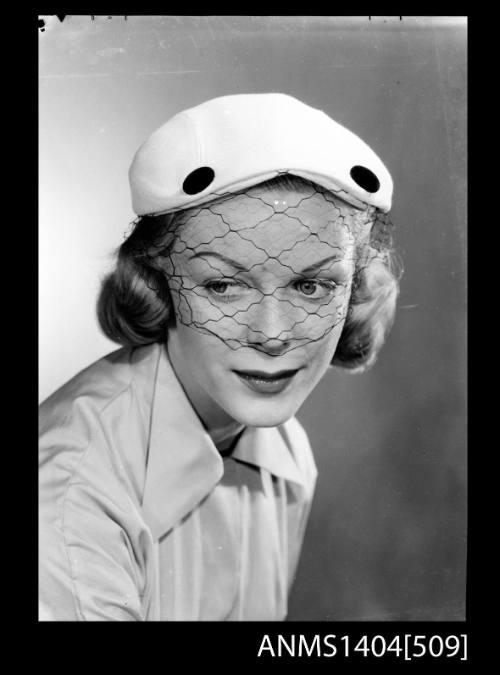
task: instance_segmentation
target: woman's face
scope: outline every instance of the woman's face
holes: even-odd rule
[[[169,330],[168,349],[173,366],[194,406],[207,426],[235,421],[244,425],[265,427],[279,425],[294,415],[326,371],[334,353],[346,316],[353,274],[354,230],[359,226],[360,212],[318,188],[305,184],[299,189],[259,186],[182,213],[176,227],[175,240],[165,263],[177,324]]]

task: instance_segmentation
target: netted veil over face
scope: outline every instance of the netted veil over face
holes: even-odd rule
[[[135,256],[142,258],[166,277],[176,321],[222,341],[231,349],[250,348],[276,356],[320,340],[345,321],[356,264],[370,237],[375,209],[362,211],[343,201],[324,188],[293,176],[281,176],[276,179],[247,189],[236,194],[225,195],[198,207],[158,217],[164,221],[147,248],[135,249]]]

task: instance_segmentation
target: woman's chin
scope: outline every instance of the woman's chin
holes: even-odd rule
[[[233,418],[245,426],[262,427],[274,427],[282,424],[295,415],[299,406],[290,404],[290,402],[273,402],[271,399],[266,401],[257,402],[244,406],[231,406],[232,410],[230,412]]]

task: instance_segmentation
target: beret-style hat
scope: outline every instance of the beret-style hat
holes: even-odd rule
[[[336,122],[323,112],[308,105],[291,96],[279,93],[229,95],[212,99],[177,114],[152,134],[136,152],[129,170],[133,210],[138,216],[172,212],[209,202],[224,194],[236,192],[274,177],[280,173],[289,173],[312,181],[337,194],[341,198],[362,210],[371,205],[385,212],[390,211],[393,185],[390,174],[375,152],[355,134]]]

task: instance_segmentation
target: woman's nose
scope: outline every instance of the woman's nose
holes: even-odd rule
[[[292,332],[294,321],[292,314],[293,307],[288,303],[277,298],[272,295],[264,295],[261,301],[254,305],[247,320],[247,341],[249,345],[270,354],[280,354],[289,349],[292,337]]]

